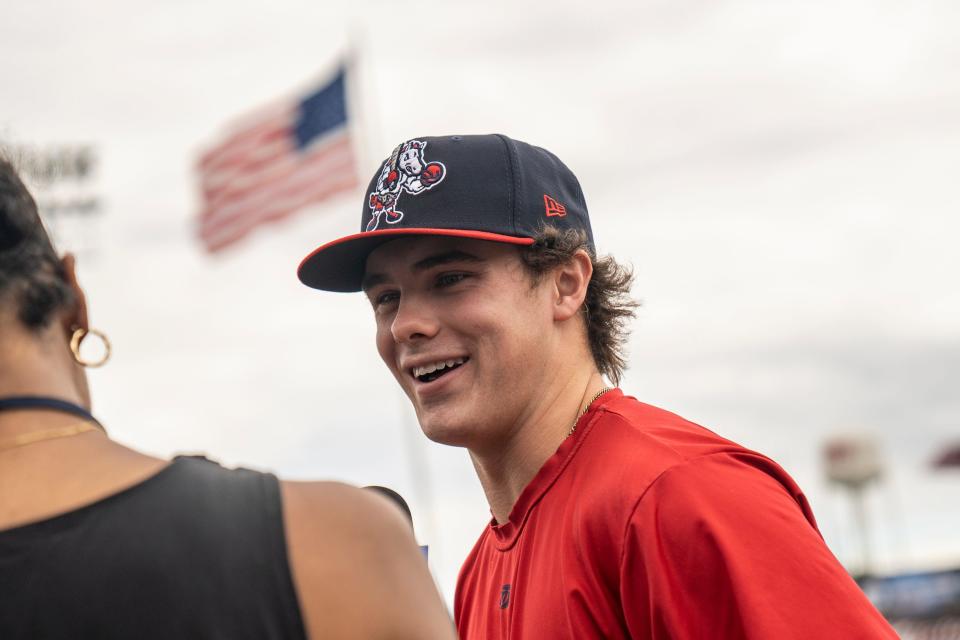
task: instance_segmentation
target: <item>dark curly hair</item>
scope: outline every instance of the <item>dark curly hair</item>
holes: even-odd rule
[[[640,303],[631,297],[630,291],[634,276],[631,268],[620,264],[611,256],[597,257],[588,242],[585,231],[573,229],[561,230],[547,226],[536,237],[534,244],[521,249],[522,260],[529,274],[537,281],[550,270],[571,260],[577,251],[584,250],[590,256],[593,267],[593,273],[582,308],[592,355],[598,370],[615,384],[619,384],[626,366],[626,345],[629,335],[629,322],[635,315]]]
[[[48,325],[57,310],[71,303],[74,297],[61,263],[38,214],[35,202],[10,162],[0,156],[0,304],[5,305],[12,303],[17,305],[17,317],[30,330],[39,330]]]

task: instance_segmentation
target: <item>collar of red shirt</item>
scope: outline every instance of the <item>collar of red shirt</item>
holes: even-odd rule
[[[521,493],[510,514],[508,521],[500,525],[492,518],[489,526],[496,539],[496,548],[506,551],[515,544],[530,514],[537,504],[559,478],[588,437],[596,420],[601,414],[602,407],[614,400],[623,397],[623,392],[618,388],[614,388],[593,402],[586,413],[580,417],[573,433],[562,442],[555,453],[547,460]]]

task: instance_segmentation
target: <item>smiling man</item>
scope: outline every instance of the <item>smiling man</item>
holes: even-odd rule
[[[422,430],[432,441],[467,448],[494,516],[460,570],[455,605],[458,629],[465,640],[540,638],[889,638],[897,637],[824,545],[806,500],[793,480],[774,462],[675,415],[637,401],[605,382],[619,383],[625,362],[626,323],[633,314],[630,273],[611,258],[597,256],[582,190],[572,172],[550,152],[500,135],[417,138],[403,142],[376,171],[363,206],[360,228],[368,230],[323,245],[302,262],[298,277],[314,289],[365,292],[374,312],[378,353],[414,405]]]

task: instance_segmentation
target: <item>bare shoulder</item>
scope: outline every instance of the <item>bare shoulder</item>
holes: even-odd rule
[[[283,482],[281,486],[284,509],[284,522],[292,572],[308,634],[312,638],[455,638],[453,626],[417,547],[408,523],[399,508],[377,494],[339,483],[323,482]]]
[[[399,510],[377,495],[356,487],[336,482],[301,482],[283,481],[281,485],[285,513],[298,529],[310,529],[315,536],[342,536],[344,529],[353,526],[361,526],[370,536],[382,535],[384,529],[408,529]],[[354,531],[351,539],[358,533]]]

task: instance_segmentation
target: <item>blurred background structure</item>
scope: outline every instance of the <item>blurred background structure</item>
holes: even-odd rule
[[[360,0],[337,6],[290,0],[237,4],[219,0],[154,4],[107,0],[82,5],[40,0],[7,6],[0,32],[0,143],[20,160],[61,248],[76,251],[95,326],[109,334],[115,349],[111,365],[92,374],[98,416],[118,440],[157,455],[200,451],[225,463],[272,470],[287,478],[328,478],[393,487],[407,498],[441,590],[450,599],[459,565],[490,516],[465,452],[428,443],[374,348],[372,316],[363,297],[319,293],[300,286],[294,270],[303,256],[326,239],[357,230],[365,183],[397,142],[419,135],[499,132],[552,149],[583,182],[599,248],[635,264],[641,309],[624,391],[691,419],[780,461],[805,490],[830,546],[906,637],[959,637],[960,471],[948,453],[960,438],[960,215],[960,5],[951,0],[791,2],[761,0],[513,3]],[[196,168],[200,155],[228,135],[228,125],[254,108],[303,95],[330,77],[348,48],[355,55],[347,84],[349,117],[360,185],[210,255],[196,237],[201,198]],[[861,566],[862,540],[846,493],[827,478],[824,448],[835,435],[854,432],[872,439],[884,473],[861,489],[863,520],[870,544],[870,567]]]

